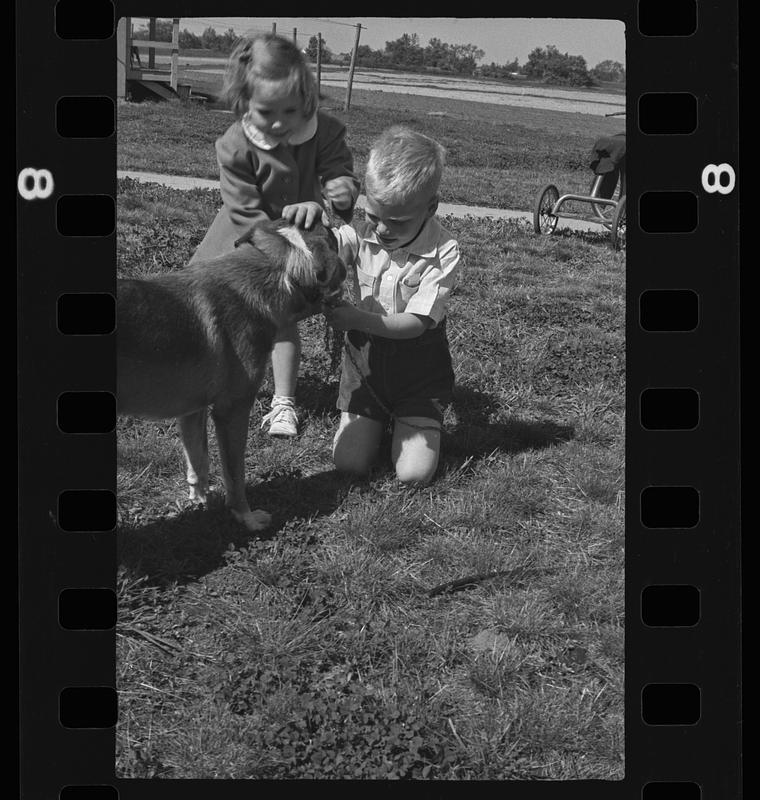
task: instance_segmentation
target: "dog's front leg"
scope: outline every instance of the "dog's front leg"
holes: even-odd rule
[[[212,416],[214,420],[226,493],[226,504],[235,518],[250,531],[258,531],[267,527],[271,521],[271,516],[263,510],[250,510],[245,493],[245,451],[247,443],[248,426],[252,402],[241,402],[222,408],[216,407],[212,408]]]
[[[205,408],[179,418],[178,422],[187,468],[187,481],[189,485],[189,499],[194,502],[206,504],[209,481],[209,470],[207,428],[207,410]]]

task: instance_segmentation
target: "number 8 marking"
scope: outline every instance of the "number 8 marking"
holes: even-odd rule
[[[25,200],[45,199],[51,195],[54,187],[52,174],[46,169],[39,170],[32,168],[25,168],[19,173],[18,182],[18,191]]]
[[[730,194],[733,190],[735,186],[735,173],[732,167],[726,163],[719,164],[721,165],[709,164],[702,170],[702,185],[706,192],[711,193],[718,192],[722,194]],[[729,181],[727,187],[721,184],[720,179],[723,174],[727,174]]]

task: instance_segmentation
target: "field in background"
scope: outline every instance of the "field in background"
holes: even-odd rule
[[[371,142],[379,131],[391,124],[406,123],[438,139],[448,150],[447,165],[441,190],[441,201],[532,211],[536,194],[547,182],[555,183],[561,191],[587,193],[593,177],[588,165],[592,146],[598,135],[618,133],[624,126],[622,119],[528,108],[519,108],[452,99],[444,104],[432,97],[355,90],[350,110],[343,112],[344,93],[330,89],[321,106],[346,123],[348,143],[354,154],[357,172],[362,176]],[[224,109],[179,103],[119,103],[117,168],[218,179],[218,170],[213,144],[233,120]]]
[[[433,97],[445,103],[452,99],[488,102],[495,104],[593,115],[602,117],[607,113],[625,110],[625,86],[621,85],[589,88],[557,86],[524,79],[507,81],[433,72],[410,72],[357,67],[354,73],[351,90],[383,91]],[[205,90],[215,95],[219,93],[227,62],[208,58],[189,58],[180,59],[180,81],[199,87],[198,81],[205,82]],[[326,90],[346,91],[350,72],[348,68],[327,65],[321,71],[321,87]]]

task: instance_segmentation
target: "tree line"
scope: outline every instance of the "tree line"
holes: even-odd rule
[[[612,60],[604,60],[589,70],[585,57],[561,52],[554,44],[535,48],[522,66],[517,59],[501,64],[479,64],[486,53],[474,44],[449,44],[433,36],[425,47],[420,45],[418,34],[404,34],[398,39],[386,42],[384,49],[374,49],[366,45],[358,45],[356,57],[356,66],[413,71],[428,71],[511,80],[527,78],[549,84],[591,87],[601,82],[624,83],[627,75],[623,64]],[[231,27],[221,35],[209,26],[199,36],[185,29],[179,32],[179,50],[206,50],[228,55],[239,38]],[[323,38],[321,49],[321,64],[347,64],[350,60],[350,53],[334,54]],[[171,41],[172,21],[157,19],[155,37],[159,41]],[[312,61],[316,61],[318,45],[317,36],[311,36],[304,51]],[[148,27],[144,26],[134,32],[134,39],[148,39]]]
[[[228,55],[240,38],[231,27],[224,34],[218,34],[214,28],[208,26],[200,36],[193,33],[186,29],[180,30],[178,45],[180,50],[190,50],[200,49],[212,51]],[[173,25],[171,20],[163,19],[155,19],[155,26],[154,41],[172,41]],[[151,40],[148,24],[144,24],[134,31],[132,38],[136,40]]]
[[[449,44],[433,36],[426,47],[420,46],[418,34],[404,34],[398,39],[386,42],[384,50],[375,50],[366,45],[358,45],[356,64],[365,67],[419,71],[433,71],[464,75],[505,79],[528,78],[552,84],[590,87],[602,82],[624,83],[626,76],[624,65],[612,60],[604,60],[590,70],[584,57],[560,52],[556,46],[550,45],[532,50],[525,64],[521,66],[517,58],[503,64],[479,64],[485,54],[483,50],[472,44]],[[322,63],[348,63],[351,54],[341,54],[335,57],[322,41]],[[312,60],[316,60],[317,37],[312,37],[305,52]]]

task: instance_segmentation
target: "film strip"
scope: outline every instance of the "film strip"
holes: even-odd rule
[[[721,800],[740,796],[740,680],[738,121],[738,5],[714,0],[569,1],[541,5],[540,16],[622,19],[626,27],[628,87],[627,96],[628,173],[626,480],[626,768],[624,781],[510,785],[516,797],[567,796],[653,800]],[[146,11],[130,2],[17,2],[17,138],[20,367],[20,665],[22,797],[68,800],[220,795],[244,796],[251,784],[121,780],[114,778],[116,569],[115,390],[115,25],[119,17]],[[200,3],[157,2],[155,12],[164,16],[202,16],[209,8]],[[512,17],[536,16],[536,5],[519,2],[508,6]],[[242,3],[222,5],[227,15],[249,13]]]

